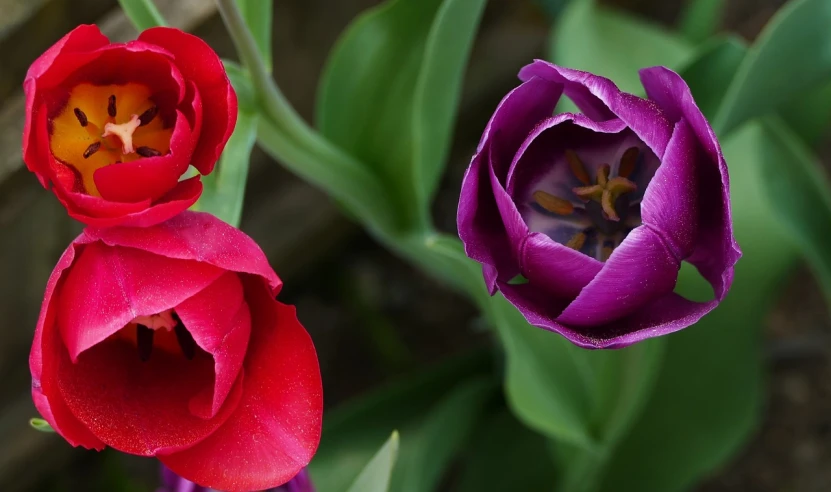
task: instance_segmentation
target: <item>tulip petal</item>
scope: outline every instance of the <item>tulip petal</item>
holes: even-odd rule
[[[62,255],[48,280],[31,350],[29,362],[32,379],[32,395],[36,408],[53,429],[74,446],[82,446],[88,449],[102,450],[106,445],[96,437],[70,412],[55,385],[56,361],[60,355],[58,351],[64,349],[55,325],[55,306],[50,302],[65,270],[72,264],[75,257],[75,248],[71,245]]]
[[[603,263],[578,251],[565,246],[540,233],[531,233],[523,244],[521,255],[522,274],[532,282],[537,288],[541,289],[552,298],[565,299],[565,303],[573,299],[596,277],[603,267]]]
[[[234,413],[227,422],[209,437],[193,447],[158,457],[162,462],[178,474],[204,486],[233,492],[267,489],[285,483],[297,474],[311,459],[319,443],[322,417],[322,392],[320,375],[314,347],[308,334],[297,319],[294,308],[274,301],[264,282],[255,278],[244,279],[246,295],[253,317],[251,339],[244,366],[243,397]]]
[[[515,306],[523,315],[529,323],[535,326],[559,333],[567,328],[558,322],[557,318],[569,303],[569,299],[553,297],[542,287],[532,280],[527,283],[521,284],[511,284],[499,281],[499,290],[509,302]]]
[[[120,246],[108,247],[98,242],[92,242],[81,251],[67,274],[57,300],[57,321],[70,358],[75,362],[81,353],[91,348],[122,328],[137,316],[155,314],[174,307],[208,286],[224,272],[221,268],[200,261],[171,259],[144,251],[125,248]],[[147,281],[150,279],[164,279],[164,281]]]
[[[592,338],[584,337],[592,343],[587,347],[594,348],[620,348],[650,338],[666,335],[693,325],[718,305],[720,301],[698,302],[690,301],[677,294],[671,292],[640,307],[636,312],[629,316],[605,325],[586,330],[591,332]]]
[[[598,121],[605,121],[616,116],[625,122],[652,150],[659,157],[663,156],[672,131],[672,125],[654,102],[620,91],[612,81],[590,73],[558,66],[542,60],[536,60],[532,63],[522,68],[519,75],[521,80],[528,80],[534,77],[540,77],[565,85],[564,93],[589,117]]]
[[[80,194],[73,194],[73,199],[78,203],[99,205],[96,212],[86,208],[81,211],[77,211],[67,207],[70,216],[92,227],[101,228],[119,226],[143,228],[155,225],[165,221],[177,215],[187,209],[197,201],[201,194],[203,187],[199,176],[195,176],[180,182],[154,205],[150,205],[148,200],[134,204],[129,204],[105,201],[99,197]]]
[[[694,251],[687,261],[696,266],[703,277],[712,284],[718,301],[723,299],[732,282],[733,266],[741,256],[741,251],[733,235],[729,191],[729,177],[726,163],[714,132],[695,103],[688,86],[679,75],[664,67],[653,67],[640,71],[641,80],[648,95],[674,123],[683,119],[688,123],[706,153],[710,158],[709,165],[700,165],[696,168],[699,186],[699,199],[698,208],[699,218],[697,243]]]
[[[104,443],[123,452],[144,456],[150,456],[189,447],[207,437],[223,424],[236,408],[242,393],[242,377],[225,402],[221,410],[214,418],[206,419],[193,415],[190,409],[191,401],[213,385],[213,362],[210,356],[200,351],[193,360],[162,350],[153,351],[148,361],[141,360],[134,345],[127,341],[111,338],[83,352],[76,362],[72,362],[66,350],[62,351],[57,363],[57,385],[71,412]]]
[[[144,30],[137,39],[166,48],[174,55],[176,64],[182,72],[186,79],[193,81],[197,87],[203,103],[203,124],[200,137],[190,162],[203,174],[210,174],[232,132],[237,118],[237,98],[218,56],[203,40],[198,37],[176,29],[161,27]]]
[[[251,321],[249,309],[244,301],[242,284],[237,273],[227,272],[203,290],[178,305],[175,310],[184,325],[193,337],[197,345],[214,357],[215,383],[207,412],[208,418],[216,415],[236,380],[242,366],[251,331]]]
[[[576,326],[588,326],[604,324],[634,313],[639,307],[673,291],[681,261],[674,256],[658,233],[646,226],[640,226],[632,231],[618,248],[611,255],[595,278],[589,283],[556,320],[562,324]]]
[[[125,227],[97,228],[89,227],[84,232],[87,241],[100,240],[109,245],[135,248],[169,258],[191,260],[212,265],[228,271],[257,275],[267,279],[275,296],[280,290],[282,283],[269,264],[265,255],[258,245],[249,237],[239,230],[207,213],[186,211],[165,222],[148,228]]]
[[[543,120],[553,112],[562,90],[562,86],[540,79],[534,79],[524,83],[509,93],[500,103],[486,128],[477,153],[473,158],[463,180],[457,219],[459,233],[468,256],[484,264],[483,269],[490,293],[494,293],[496,288],[495,280],[498,276],[507,280],[519,273],[516,263],[511,256],[511,246],[494,197],[491,174],[502,184],[513,156],[510,150],[517,148],[538,122]],[[492,145],[491,138],[498,141],[498,146]]]
[[[680,120],[676,125],[662,162],[646,191],[641,204],[641,211],[643,223],[660,232],[675,256],[682,259],[690,255],[693,250],[697,238],[699,219],[698,211],[699,201],[705,199],[699,186],[697,168],[703,163],[707,163],[708,159],[702,152],[695,136],[685,120]]]

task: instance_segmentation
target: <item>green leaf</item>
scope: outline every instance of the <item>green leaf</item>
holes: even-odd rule
[[[460,476],[449,490],[456,492],[511,491],[542,491],[551,490],[556,481],[555,468],[550,452],[549,441],[521,424],[505,407],[500,407],[481,422],[465,455],[462,459]]]
[[[118,0],[125,14],[139,32],[154,27],[167,25],[163,17],[156,7],[152,0]]]
[[[760,179],[764,186],[765,195],[772,198],[771,214],[778,219],[788,236],[792,239],[811,265],[825,293],[827,303],[831,307],[831,257],[827,247],[831,240],[831,193],[827,176],[817,159],[798,137],[778,118],[770,117],[764,119],[763,124],[768,137],[762,144],[763,157],[760,161]]]
[[[347,492],[387,492],[389,489],[390,480],[397,456],[399,443],[399,436],[397,431],[393,431],[390,437],[382,447],[361,472]]]
[[[723,146],[731,174],[731,196],[735,234],[745,254],[737,265],[732,290],[720,306],[694,326],[667,337],[667,348],[655,388],[642,414],[611,460],[601,491],[636,490],[643,492],[674,492],[688,489],[701,476],[712,471],[738,450],[758,424],[761,400],[762,372],[758,342],[765,313],[786,273],[794,263],[796,252],[775,217],[772,206],[781,202],[771,199],[761,171],[761,162],[770,157],[771,147],[777,145],[771,134],[759,124],[751,124],[735,133]],[[690,276],[690,270],[681,273],[680,284],[698,284],[698,279]]]
[[[797,97],[780,110],[780,115],[785,122],[804,143],[810,147],[817,147],[828,133],[831,125],[831,83],[820,86]]]
[[[561,65],[591,72],[609,78],[615,82],[621,90],[638,95],[644,93],[637,71],[648,66],[663,65],[673,69],[681,66],[693,53],[693,49],[686,41],[659,27],[621,13],[598,6],[591,0],[574,0],[555,24],[549,52],[554,62]]]
[[[691,0],[685,9],[681,17],[680,29],[686,39],[694,43],[699,43],[708,39],[718,28],[725,5],[725,0]]]
[[[194,209],[210,213],[232,225],[239,226],[240,222],[251,153],[255,144],[259,117],[255,114],[240,110],[235,129],[227,144],[213,173],[203,177],[204,189],[201,196],[195,205]]]
[[[760,116],[782,107],[792,99],[831,77],[831,19],[831,3],[827,0],[795,0],[786,4],[769,23],[752,47],[729,89],[724,105],[715,120],[714,127],[718,135],[725,135],[749,119]]]
[[[270,72],[272,67],[272,57],[271,42],[273,10],[273,1],[269,0],[236,0],[246,24],[252,35],[256,43],[259,53],[265,64],[268,71]]]
[[[481,374],[492,372],[491,361],[488,352],[478,351],[448,361],[415,376],[389,385],[337,408],[326,415],[322,439],[318,452],[309,467],[314,481],[320,492],[338,492],[353,480],[362,464],[367,461],[391,428],[399,428],[403,434],[401,463],[396,470],[396,476],[403,472],[407,477],[415,473],[408,467],[427,462],[434,475],[447,462],[431,463],[424,453],[438,452],[438,456],[458,448],[467,431],[456,435],[455,442],[434,442],[444,430],[444,419],[459,419],[458,415],[467,415],[472,424],[481,405],[482,391]],[[493,395],[494,387],[488,391]]]
[[[353,22],[339,40],[327,63],[318,93],[317,124],[325,136],[363,162],[392,190],[396,208],[405,214],[410,224],[416,223],[423,228],[429,219],[429,201],[435,189],[446,159],[456,113],[463,72],[485,0],[391,0],[366,12]]]
[[[424,420],[417,432],[408,431],[404,436],[398,465],[393,476],[392,489],[398,492],[431,492],[436,490],[446,470],[470,437],[486,402],[497,394],[497,386],[487,378],[479,378],[457,386],[425,415]]]
[[[43,432],[56,432],[47,421],[41,418],[31,418],[29,421],[30,426],[36,430]]]
[[[732,36],[724,38],[715,39],[704,45],[694,57],[679,71],[689,86],[698,106],[706,117],[713,118],[717,113],[729,86],[747,52],[746,44],[740,39]]]

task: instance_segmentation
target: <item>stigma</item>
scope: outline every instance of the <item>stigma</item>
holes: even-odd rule
[[[135,152],[133,144],[133,134],[138,127],[142,125],[139,116],[135,114],[133,114],[128,122],[120,124],[106,122],[102,138],[114,135],[120,139],[122,144],[122,154],[131,154]]]

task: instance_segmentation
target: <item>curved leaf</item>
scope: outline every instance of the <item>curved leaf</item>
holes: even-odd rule
[[[714,128],[719,135],[725,135],[749,119],[766,114],[781,107],[788,101],[831,76],[831,2],[827,0],[795,0],[786,4],[768,24],[751,49],[730,87],[723,106],[714,123]]]
[[[640,95],[644,92],[638,76],[638,70],[647,66],[662,65],[677,69],[693,54],[693,49],[686,41],[659,27],[624,14],[599,6],[592,0],[573,0],[554,26],[549,53],[555,63],[572,68],[584,70],[610,78],[624,91]]]
[[[390,437],[382,447],[375,455],[361,472],[347,492],[387,492],[389,490],[390,479],[397,457],[399,441],[399,436],[397,431],[393,431]]]
[[[317,124],[325,136],[363,162],[393,190],[397,208],[405,212],[409,220],[425,227],[429,213],[429,202],[444,166],[456,113],[463,72],[485,0],[391,0],[359,16],[341,37],[329,58],[318,93]]]

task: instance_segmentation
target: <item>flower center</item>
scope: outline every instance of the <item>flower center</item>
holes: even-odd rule
[[[537,213],[555,219],[553,228],[549,226],[545,232],[552,238],[573,249],[581,251],[602,261],[606,260],[629,232],[640,224],[640,200],[643,194],[636,182],[630,179],[643,165],[643,153],[636,145],[624,149],[615,167],[605,163],[595,166],[596,171],[592,177],[580,155],[572,149],[565,149],[563,159],[569,165],[568,179],[581,186],[574,186],[559,196],[538,188],[531,193],[530,209]]]
[[[138,316],[113,336],[120,339],[126,340],[136,346],[139,357],[142,361],[148,361],[154,349],[158,349],[170,353],[181,353],[186,359],[191,360],[195,357],[197,349],[195,341],[176,313],[172,310],[167,310],[162,312],[148,316]]]
[[[100,196],[93,178],[95,170],[109,165],[132,161],[142,158],[164,155],[169,152],[172,127],[166,127],[164,120],[158,116],[159,109],[152,99],[150,89],[142,84],[108,85],[101,86],[84,83],[76,86],[70,91],[67,103],[58,115],[51,120],[50,146],[54,157],[75,169],[80,175],[83,191],[91,195]]]

